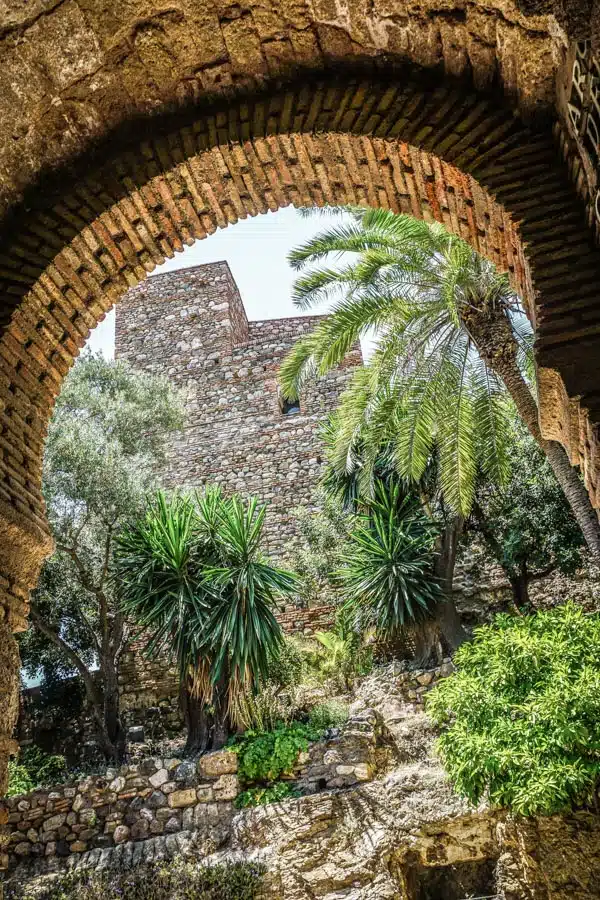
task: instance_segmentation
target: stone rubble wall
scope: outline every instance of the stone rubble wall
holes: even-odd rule
[[[359,348],[352,351],[339,369],[305,389],[300,400],[300,412],[284,414],[277,379],[280,363],[299,338],[311,332],[323,317],[309,316],[248,322],[237,286],[226,262],[218,262],[155,276],[129,291],[117,307],[115,355],[139,369],[168,376],[185,394],[185,430],[172,440],[165,469],[167,486],[189,488],[218,483],[228,493],[257,496],[260,502],[268,504],[264,536],[264,549],[279,560],[287,560],[298,539],[292,510],[299,506],[314,507],[316,487],[323,468],[323,448],[317,431],[329,413],[334,410],[354,368],[363,362]]]
[[[113,847],[126,842],[139,842],[153,837],[188,831],[201,832],[203,837],[218,847],[228,835],[234,812],[233,802],[241,789],[237,774],[238,758],[236,752],[224,750],[203,755],[196,762],[173,759],[147,758],[136,764],[108,770],[104,776],[89,776],[72,783],[9,798],[4,801],[10,830],[9,868],[13,869],[20,863],[64,858]],[[342,729],[331,729],[330,734],[300,755],[294,769],[286,777],[303,793],[313,793],[327,789],[346,788],[371,780],[376,772],[375,750],[382,738],[379,718],[370,710],[358,712]]]
[[[201,756],[197,764],[176,759],[146,759],[135,765],[124,765],[117,769],[108,769],[105,775],[86,777],[73,783],[4,800],[8,811],[10,863],[13,867],[23,857],[63,857],[83,853],[92,848],[113,846],[130,840],[138,842],[154,835],[174,833],[189,828],[212,830],[226,827],[233,814],[233,802],[239,791],[236,754],[227,750]]]

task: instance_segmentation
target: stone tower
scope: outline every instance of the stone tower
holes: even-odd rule
[[[136,368],[166,375],[183,390],[186,401],[184,430],[169,447],[166,480],[168,486],[187,488],[218,482],[226,491],[256,496],[268,505],[265,532],[265,549],[276,558],[284,559],[295,538],[293,510],[297,506],[314,504],[316,487],[323,467],[323,452],[317,431],[329,412],[334,409],[354,367],[363,361],[359,350],[352,351],[340,369],[309,388],[297,404],[286,404],[278,389],[277,374],[281,361],[298,338],[311,330],[321,317],[298,317],[249,322],[236,284],[226,262],[218,262],[151,277],[127,293],[116,309],[116,357],[127,360]]]

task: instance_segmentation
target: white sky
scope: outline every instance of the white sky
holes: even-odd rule
[[[231,225],[196,243],[155,269],[152,275],[220,260],[227,260],[240,292],[249,320],[285,317],[303,314],[291,302],[291,289],[296,274],[287,263],[288,252],[318,232],[341,221],[342,217],[322,217],[302,218],[292,206],[273,213],[269,213],[241,221],[235,225]],[[110,359],[114,354],[114,309],[92,333],[87,345],[95,352],[100,350]],[[306,314],[313,314],[327,310],[314,308]]]

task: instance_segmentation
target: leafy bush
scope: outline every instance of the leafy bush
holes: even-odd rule
[[[322,734],[310,725],[293,721],[290,725],[282,725],[269,732],[256,732],[250,731],[232,741],[230,747],[238,753],[238,774],[243,784],[268,783],[276,781],[283,775],[291,772],[300,752],[306,751],[310,741],[318,740]]]
[[[356,675],[368,675],[373,667],[373,648],[365,644],[365,634],[352,628],[346,612],[339,610],[333,631],[320,631],[315,634],[319,647],[306,657],[310,669],[321,678],[334,678],[346,690],[351,690]]]
[[[474,641],[463,645],[454,657],[458,672],[440,683],[428,696],[427,711],[444,730],[438,744],[440,755],[458,792],[475,804],[486,794],[493,805],[507,807],[523,815],[552,814],[592,800],[600,778],[600,617],[586,615],[572,603],[529,617],[497,616],[494,625],[476,629]]]
[[[8,796],[13,796],[31,791],[40,786],[55,784],[65,778],[66,772],[66,762],[64,756],[48,754],[34,745],[23,750],[20,755],[19,759],[9,763],[9,782],[7,792]]]
[[[14,796],[27,793],[35,789],[35,785],[26,766],[20,764],[15,759],[8,762],[8,779],[7,796]]]
[[[258,806],[281,801],[287,799],[299,796],[298,792],[293,790],[292,786],[288,782],[278,781],[273,784],[268,786],[258,786],[247,790],[240,793],[233,804],[239,809]]]
[[[100,872],[74,871],[60,876],[40,890],[36,889],[35,900],[96,900],[101,897],[105,900],[196,900],[254,900],[258,897],[264,867],[255,863],[237,863],[210,867],[199,865],[180,856],[171,861],[140,866],[117,873],[104,871]],[[25,889],[15,886],[7,889],[6,900],[34,900]]]
[[[349,710],[347,705],[338,701],[332,700],[317,705],[310,711],[309,718],[309,725],[316,731],[322,732],[332,727],[338,727],[347,722],[349,714]]]
[[[305,657],[297,641],[292,638],[286,637],[275,651],[270,654],[268,664],[268,673],[267,678],[269,682],[283,688],[295,687],[302,682],[307,666]]]

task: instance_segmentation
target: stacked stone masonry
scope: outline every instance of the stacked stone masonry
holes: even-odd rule
[[[300,406],[287,411],[277,383],[279,365],[294,343],[317,325],[321,318],[312,316],[248,322],[240,295],[226,262],[218,262],[152,277],[126,294],[117,308],[116,355],[138,369],[165,375],[180,388],[185,399],[185,429],[171,444],[163,476],[168,487],[199,488],[207,484],[220,485],[227,494],[253,495],[267,505],[263,546],[270,555],[283,560],[289,555],[297,539],[293,510],[300,505],[315,508],[318,481],[323,468],[323,450],[318,431],[328,414],[333,411],[354,367],[363,361],[359,349],[352,352],[338,370],[308,387],[300,399]]]
[[[156,836],[192,831],[200,832],[217,847],[229,833],[234,811],[233,802],[241,789],[237,774],[238,758],[235,752],[224,750],[202,755],[197,762],[174,759],[145,758],[138,763],[110,770],[103,776],[90,776],[75,782],[10,798],[3,803],[10,832],[8,848],[11,869],[24,861],[71,857],[96,849],[106,849],[127,842],[140,842]],[[375,751],[382,739],[380,721],[372,710],[356,713],[341,730],[309,746],[308,751],[301,753],[293,769],[285,777],[296,789],[308,794],[327,789],[346,788],[372,780],[376,771]]]

